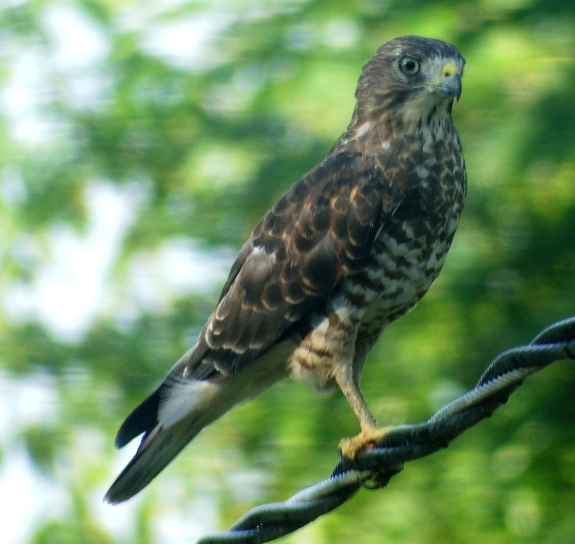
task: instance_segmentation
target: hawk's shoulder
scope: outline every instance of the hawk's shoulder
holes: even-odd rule
[[[375,166],[370,164],[358,153],[334,149],[326,159],[287,191],[262,219],[240,251],[222,291],[219,303],[202,333],[192,361],[181,369],[186,376],[202,379],[221,373],[236,373],[248,362],[270,347],[336,288],[341,278],[361,270],[376,236],[389,216],[400,204],[402,195]]]

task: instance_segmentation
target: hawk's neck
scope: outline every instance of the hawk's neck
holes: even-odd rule
[[[388,112],[362,119],[356,112],[347,130],[335,146],[333,152],[347,152],[361,155],[363,159],[377,168],[390,181],[405,189],[427,180],[433,184],[437,176],[442,177],[436,166],[446,161],[451,161],[452,157],[462,157],[460,141],[451,119],[451,103],[443,102],[435,107],[427,108],[401,108],[393,115]],[[464,163],[451,166],[461,174],[455,178],[465,184]]]

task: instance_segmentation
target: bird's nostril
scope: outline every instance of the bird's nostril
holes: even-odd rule
[[[442,74],[444,78],[445,79],[446,79],[454,75],[458,72],[457,68],[452,62],[448,62],[443,65],[442,70]]]

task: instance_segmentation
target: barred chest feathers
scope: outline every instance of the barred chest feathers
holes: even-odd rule
[[[388,221],[382,226],[373,243],[365,267],[358,272],[342,279],[339,289],[324,305],[309,315],[309,331],[300,341],[288,364],[293,377],[311,380],[318,389],[332,388],[334,384],[333,375],[337,361],[351,356],[353,360],[352,370],[358,381],[367,354],[387,325],[414,307],[436,279],[444,263],[459,221],[466,191],[466,175],[459,137],[447,114],[433,126],[404,132],[409,135],[398,141],[384,140],[377,146],[361,140],[374,137],[377,131],[359,128],[355,139],[342,138],[342,144],[348,148],[360,143],[362,149],[377,149],[378,153],[366,159],[374,161],[383,178],[392,179],[404,191],[404,200]],[[354,339],[353,345],[339,340],[345,337]],[[389,135],[398,132],[386,130]]]
[[[381,146],[383,152],[375,158],[385,172],[396,176],[396,181],[405,187],[405,199],[395,213],[380,231],[372,247],[370,265],[355,278],[350,276],[349,282],[362,283],[365,277],[376,287],[374,299],[376,307],[381,306],[375,314],[389,323],[413,306],[427,291],[440,272],[453,239],[462,210],[466,191],[466,174],[459,138],[450,118],[446,116],[434,126],[414,131],[408,141],[396,142],[395,157],[391,159],[394,149],[391,142],[385,140]],[[389,164],[397,161],[397,167],[390,169]],[[375,310],[370,308],[370,315]]]

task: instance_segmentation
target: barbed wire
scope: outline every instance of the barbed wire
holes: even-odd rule
[[[449,442],[464,431],[492,414],[528,376],[556,361],[564,359],[575,359],[575,315],[551,325],[538,334],[530,344],[510,349],[497,356],[487,368],[474,388],[437,411],[433,416],[423,423],[392,427],[375,447],[359,454],[354,461],[340,456],[329,478],[299,492],[284,502],[268,504],[254,508],[237,521],[228,531],[210,534],[200,540],[196,544],[259,544],[273,540],[295,531],[336,508],[349,499],[362,487],[371,488],[384,487],[394,475],[402,471],[404,462],[423,457],[448,446]]]

